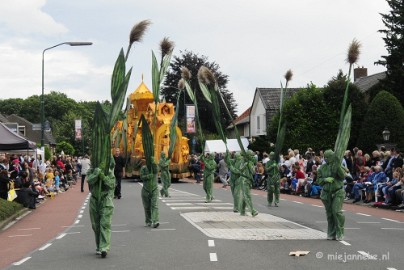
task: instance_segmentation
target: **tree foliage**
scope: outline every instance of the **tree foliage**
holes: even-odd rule
[[[72,145],[75,149],[79,150],[78,153],[83,154],[82,150],[86,151],[87,148],[90,144],[90,133],[92,129],[91,125],[96,102],[94,101],[82,101],[78,102],[66,96],[66,94],[58,92],[52,92],[44,95],[45,103],[45,119],[50,122],[52,133],[57,142],[65,141]],[[26,119],[32,123],[40,123],[41,108],[40,103],[40,96],[34,95],[23,99],[8,99],[0,100],[0,113],[6,115],[15,114]],[[81,119],[82,121],[82,133],[84,142],[75,140],[74,125],[74,120]],[[104,101],[105,106],[109,106],[111,102]]]
[[[74,155],[75,151],[74,147],[69,143],[65,141],[60,141],[62,142],[57,143],[56,148],[56,152],[59,153],[64,152],[64,154],[69,155]]]
[[[178,83],[181,78],[181,67],[184,66],[188,68],[192,75],[190,82],[192,88],[196,93],[197,101],[200,114],[200,119],[203,130],[207,132],[216,133],[216,129],[212,120],[211,122],[212,115],[209,109],[210,108],[206,100],[205,100],[198,84],[197,75],[199,68],[203,65],[210,69],[214,74],[218,83],[220,91],[230,111],[234,118],[236,117],[236,104],[232,93],[227,88],[228,76],[222,73],[218,64],[214,62],[209,62],[207,56],[199,56],[199,55],[189,51],[183,51],[180,56],[174,56],[173,60],[170,65],[170,68],[167,74],[164,87],[161,91],[161,94],[167,102],[176,103],[177,95],[179,94],[178,87]],[[183,104],[192,104],[192,102],[186,94],[185,101],[183,92],[180,97],[180,103],[181,105],[179,109],[178,122],[184,125],[185,119],[185,109]],[[222,124],[225,127],[229,125],[231,121],[227,115],[223,104],[221,102]]]
[[[369,108],[365,116],[358,142],[358,147],[368,153],[376,149],[376,144],[383,143],[382,132],[387,127],[391,133],[389,142],[393,143],[397,143],[398,147],[404,147],[404,111],[402,106],[396,97],[395,97],[390,93],[386,91],[381,91],[373,100],[369,106]]]
[[[387,29],[379,30],[379,32],[385,34],[384,40],[388,55],[382,56],[382,60],[377,61],[376,64],[384,65],[387,69],[386,78],[381,82],[384,88],[398,98],[402,105],[404,102],[404,37],[404,1],[400,0],[386,0],[391,9],[390,13],[385,14],[381,14],[383,23]]]

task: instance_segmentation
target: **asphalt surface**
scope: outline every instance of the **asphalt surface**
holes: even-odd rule
[[[320,200],[288,195],[281,195],[280,207],[267,207],[265,192],[253,190],[253,204],[260,214],[256,217],[242,217],[232,211],[232,200],[230,188],[223,189],[220,184],[215,184],[214,196],[215,200],[209,204],[204,203],[204,192],[201,185],[195,184],[193,180],[185,180],[172,184],[170,189],[171,197],[159,199],[160,225],[156,230],[144,226],[144,213],[140,195],[141,183],[125,179],[122,184],[123,198],[115,201],[115,212],[112,224],[111,250],[106,259],[101,259],[95,252],[94,238],[89,217],[88,202],[89,194],[74,189],[43,205],[0,233],[0,246],[7,237],[7,249],[0,249],[2,257],[9,257],[13,254],[19,254],[6,264],[0,265],[4,269],[172,269],[322,269],[403,269],[404,261],[402,250],[404,214],[395,211],[348,204],[344,205],[346,221],[344,242],[325,240],[326,224],[325,211]],[[45,220],[42,216],[59,206],[50,204],[56,202],[69,211],[63,217],[71,219],[61,222],[56,214],[44,224],[32,225],[36,219]],[[16,244],[32,243],[29,251],[16,252],[19,248]],[[310,252],[300,256],[290,256],[291,252],[303,253]],[[47,232],[52,230],[59,231],[48,236]],[[63,195],[67,200],[62,203]],[[38,242],[38,235],[43,236]],[[31,222],[23,221],[31,218]]]

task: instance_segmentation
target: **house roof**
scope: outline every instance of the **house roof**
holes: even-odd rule
[[[239,125],[244,124],[249,122],[249,118],[251,110],[251,107],[249,107],[249,108],[236,118],[227,128],[228,129],[233,128],[234,124],[235,126]]]
[[[354,83],[359,89],[361,92],[365,92],[367,91],[373,86],[379,82],[379,80],[385,79],[386,77],[386,72],[381,72],[375,74],[357,79]]]
[[[272,110],[276,111],[278,110],[280,106],[281,88],[258,88],[256,89],[263,102],[263,104],[266,110]],[[302,88],[288,88],[285,92],[285,98],[289,98],[299,90]]]
[[[31,149],[35,149],[36,147],[35,143],[12,131],[8,128],[2,123],[0,123],[0,150],[14,150]]]
[[[6,117],[4,115],[0,114],[0,122],[3,123],[8,122],[8,121]]]

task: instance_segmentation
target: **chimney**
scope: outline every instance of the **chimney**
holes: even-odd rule
[[[363,65],[360,69],[360,67],[354,69],[354,82],[356,82],[359,78],[366,77],[367,75],[367,68],[364,68]]]

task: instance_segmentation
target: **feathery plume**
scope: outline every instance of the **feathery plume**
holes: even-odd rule
[[[181,78],[178,83],[178,87],[180,90],[184,90],[185,88],[185,82],[183,78]]]
[[[162,57],[163,57],[168,54],[172,52],[174,46],[174,42],[169,40],[169,38],[168,37],[164,37],[162,41],[160,43],[160,48],[162,53]]]
[[[198,72],[198,80],[206,85],[208,85],[215,86],[216,82],[215,76],[214,75],[207,67],[203,66],[201,66]]]
[[[349,64],[353,65],[352,64],[356,63],[359,57],[361,44],[360,43],[360,42],[355,39],[354,38],[350,45],[348,51],[347,60],[346,60]]]
[[[134,26],[133,27],[130,33],[129,40],[129,46],[130,46],[135,42],[140,42],[142,39],[144,34],[147,29],[147,28],[151,23],[151,21],[149,20],[144,20],[138,23]]]
[[[284,77],[286,80],[286,82],[290,82],[288,81],[292,80],[293,73],[291,69],[289,69],[284,76]]]
[[[190,80],[192,76],[188,68],[184,66],[182,66],[181,69],[181,77],[186,80],[188,81]]]

